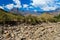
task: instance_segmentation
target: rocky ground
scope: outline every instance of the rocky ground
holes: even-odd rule
[[[44,23],[36,25],[32,25],[22,24],[17,26],[5,27],[0,26],[0,40],[60,40],[60,23]]]

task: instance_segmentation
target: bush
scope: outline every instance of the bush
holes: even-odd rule
[[[25,23],[29,24],[33,24],[33,25],[38,23],[39,21],[37,17],[30,15],[29,15],[25,17]]]
[[[54,17],[57,22],[60,22],[60,14]]]
[[[44,13],[39,16],[38,17],[41,22],[52,22],[56,19],[54,19],[54,15],[48,14],[49,13]]]

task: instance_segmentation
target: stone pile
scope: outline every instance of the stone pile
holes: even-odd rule
[[[0,27],[0,40],[60,40],[60,23],[41,23],[43,24],[33,25],[21,24],[22,25],[8,27]]]

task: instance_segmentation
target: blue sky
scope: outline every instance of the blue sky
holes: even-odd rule
[[[55,10],[59,8],[60,8],[60,1],[58,0],[0,0],[0,8],[6,10],[10,10],[14,8],[18,8],[18,9],[23,10],[36,11],[34,12],[41,11],[48,11]]]

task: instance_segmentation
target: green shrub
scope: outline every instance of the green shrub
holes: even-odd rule
[[[57,22],[60,22],[60,14],[54,17]]]
[[[41,22],[52,22],[56,19],[54,19],[54,15],[48,14],[49,13],[45,13],[43,14],[42,14],[39,16],[38,17]]]
[[[38,23],[39,21],[37,17],[35,16],[29,15],[25,17],[25,23],[29,24],[33,24],[33,25]]]

